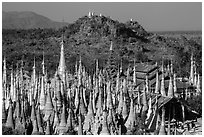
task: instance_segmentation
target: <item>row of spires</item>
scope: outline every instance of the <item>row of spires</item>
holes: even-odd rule
[[[200,76],[198,72],[197,74],[197,69],[196,64],[192,53],[191,58],[191,63],[190,70],[189,83],[194,86],[197,87],[197,90],[199,85],[200,87]],[[200,91],[199,91],[197,92],[202,92]]]
[[[147,76],[144,86],[143,85],[141,90],[133,85],[136,85],[136,69],[134,64],[132,83],[131,83],[129,78],[119,79],[120,71],[117,72],[117,76],[115,80],[116,84],[114,84],[110,81],[103,78],[107,71],[98,69],[98,60],[96,63],[96,71],[93,77],[89,76],[81,62],[81,57],[78,64],[76,62],[76,73],[77,79],[68,79],[68,73],[66,72],[63,40],[61,46],[61,53],[59,66],[54,78],[48,81],[46,75],[42,75],[41,77],[37,77],[35,70],[35,60],[34,62],[33,73],[30,80],[26,81],[23,78],[22,70],[14,76],[14,72],[11,70],[11,80],[10,93],[7,88],[4,88],[2,114],[2,119],[5,123],[7,127],[18,128],[22,126],[26,129],[30,122],[33,128],[32,134],[64,134],[71,130],[78,131],[78,134],[99,134],[103,135],[112,134],[126,134],[133,130],[138,124],[138,120],[142,129],[150,128],[153,122],[149,115],[157,116],[157,128],[159,129],[159,134],[166,134],[165,127],[165,108],[162,108],[162,117],[160,118],[158,107],[158,103],[157,96],[154,105],[152,102],[153,98],[150,97],[147,101],[147,94],[151,94],[149,89],[148,78]],[[162,78],[160,83],[158,70],[156,74],[156,82],[154,94],[165,97],[174,97],[174,93],[177,89],[176,84],[176,74],[171,71],[168,91],[166,95],[164,84],[164,68],[162,64]],[[4,70],[3,77],[5,82],[6,74],[5,62],[4,64]],[[43,74],[45,74],[44,59],[43,57]],[[161,127],[158,128],[158,120],[161,120]],[[110,50],[113,50],[112,43]],[[32,110],[28,110],[31,106]],[[125,128],[127,132],[124,131]]]

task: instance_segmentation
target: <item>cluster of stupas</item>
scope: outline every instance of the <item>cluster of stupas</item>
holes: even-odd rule
[[[198,93],[202,92],[201,91],[201,82],[199,72],[198,74],[197,69],[195,61],[193,58],[193,54],[192,53],[191,60],[191,67],[190,72],[189,83],[195,87],[196,87]]]
[[[43,55],[42,68],[42,75],[36,75],[35,61],[34,60],[33,70],[31,78],[25,76],[23,68],[23,65],[15,71],[11,69],[10,80],[7,79],[7,74],[6,61],[4,58],[3,79],[3,92],[2,97],[3,101],[2,106],[2,121],[4,126],[14,129],[23,129],[24,134],[32,134],[36,135],[41,134],[50,135],[67,134],[90,135],[114,135],[137,134],[158,134],[162,135],[171,134],[177,134],[177,126],[172,126],[172,122],[175,122],[177,119],[175,114],[169,113],[168,108],[164,103],[174,98],[174,93],[177,89],[176,84],[176,75],[174,74],[172,64],[169,73],[170,78],[168,92],[165,91],[164,82],[164,68],[162,64],[162,77],[160,81],[157,70],[155,88],[152,92],[149,85],[148,78],[141,84],[137,87],[136,68],[134,64],[133,71],[133,75],[130,76],[129,69],[125,72],[126,76],[121,78],[122,66],[116,73],[116,77],[110,77],[106,69],[99,69],[97,60],[94,76],[92,76],[87,73],[86,69],[82,64],[81,59],[76,63],[74,75],[68,74],[65,62],[64,49],[64,44],[62,40],[61,47],[61,52],[59,66],[53,78],[48,78],[45,69],[44,57]],[[111,43],[110,54],[114,51]],[[173,113],[176,109],[173,104],[172,111]],[[8,81],[10,81],[10,85],[7,85]],[[168,118],[168,125],[166,122]]]

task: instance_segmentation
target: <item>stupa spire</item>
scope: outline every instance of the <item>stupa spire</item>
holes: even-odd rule
[[[6,121],[6,116],[7,116],[5,104],[5,98],[3,98],[2,107],[2,123],[5,123]]]
[[[107,114],[104,110],[103,115],[103,123],[102,130],[100,134],[101,135],[110,135],[110,132],[108,128],[107,121]]]
[[[21,109],[20,101],[18,99],[16,102],[15,115],[16,118],[20,118],[21,114],[19,113],[21,113],[20,109]]]
[[[45,115],[44,120],[46,121],[49,117],[53,111],[53,105],[50,92],[50,82],[48,82],[48,88],[46,102],[44,110]]]
[[[41,76],[41,86],[40,99],[40,109],[43,110],[45,106],[45,86],[44,81],[45,83],[44,78],[44,76]]]
[[[162,96],[166,96],[165,88],[164,79],[164,70],[163,61],[162,63],[162,76],[161,85],[160,92]]]
[[[134,62],[133,75],[133,82],[135,86],[136,84],[136,67],[135,60],[134,58]]]
[[[3,65],[4,63],[3,72],[3,82],[2,80],[3,84],[3,95],[2,93],[3,96],[2,97],[6,99],[6,95],[7,93],[6,92],[7,88],[6,85],[7,81],[7,77],[6,73],[7,75],[6,64],[6,58],[4,55]]]
[[[147,98],[145,85],[143,88],[143,94],[142,101],[143,107],[142,108],[142,112],[145,112],[146,113],[148,109]]]
[[[147,73],[145,82],[146,88],[146,93],[149,93],[149,84],[148,75]]]
[[[65,104],[63,102],[63,106],[61,115],[61,119],[58,129],[59,127],[59,130],[60,134],[64,134],[67,130],[66,125],[67,125],[66,120],[65,108]]]
[[[200,75],[198,73],[197,82],[197,92],[200,93],[201,91],[201,86]]]
[[[69,130],[73,129],[72,117],[73,117],[72,111],[70,107],[68,110],[67,126],[68,130],[71,129]]]
[[[43,54],[42,67],[42,72],[44,76],[45,74],[45,67],[44,54],[44,44],[43,47]]]
[[[123,104],[122,113],[123,119],[126,119],[128,115],[128,110],[126,101],[126,97],[124,95],[123,100]]]
[[[84,129],[85,130],[89,130],[89,126],[93,121],[94,123],[94,116],[93,105],[92,101],[93,103],[92,98],[93,95],[92,94],[94,93],[90,92],[90,96],[89,100],[88,111],[87,116],[85,118],[84,123],[84,127],[83,125]]]
[[[191,61],[190,74],[189,81],[192,85],[194,82],[194,67],[193,54],[191,54]]]
[[[151,114],[152,114],[152,99],[150,95],[149,102],[149,103],[147,115],[147,121],[149,119]]]
[[[174,91],[172,92],[177,93],[177,86],[176,73],[174,73],[173,78],[173,87]]]
[[[32,135],[38,135],[39,133],[39,131],[36,117],[35,116],[33,123],[33,128]]]
[[[131,101],[130,106],[131,104],[130,109],[130,110],[128,118],[125,124],[125,125],[128,130],[132,130],[134,126],[136,117],[135,114],[134,110],[133,97],[131,97]]]
[[[62,34],[62,42],[60,43],[61,47],[60,58],[60,60],[58,68],[58,73],[61,79],[64,83],[65,85],[65,74],[66,68],[65,61],[64,46],[64,34]]]
[[[172,75],[170,74],[169,84],[168,93],[168,97],[173,97],[174,95],[173,86]]]
[[[35,101],[36,100],[32,99],[32,104],[31,117],[31,121],[33,122],[34,121],[36,117],[35,105]]]
[[[13,116],[13,112],[12,108],[13,110],[12,106],[12,102],[10,98],[9,105],[8,116],[7,117],[6,126],[11,128],[14,129],[14,122]]]
[[[158,94],[159,93],[160,83],[159,76],[159,72],[157,70],[156,75],[156,79],[155,92],[156,93]]]
[[[16,95],[15,91],[16,91],[14,87],[14,80],[13,67],[11,70],[11,80],[10,85],[11,83],[10,90],[10,95],[13,102],[16,101]]]
[[[163,105],[162,110],[162,119],[160,128],[159,133],[159,135],[166,135],[165,124],[165,109]]]
[[[42,120],[40,108],[40,105],[38,103],[37,114],[37,124],[38,122],[39,131],[40,133],[44,133],[43,130],[42,124]]]
[[[50,122],[49,118],[46,122],[47,123],[46,127],[46,131],[45,135],[51,135]]]

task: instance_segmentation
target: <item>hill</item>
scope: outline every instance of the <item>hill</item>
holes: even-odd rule
[[[15,68],[22,58],[25,63],[25,68],[31,72],[34,56],[36,60],[38,71],[41,72],[41,63],[44,49],[45,55],[46,67],[52,75],[57,67],[59,62],[60,46],[62,35],[64,32],[64,39],[65,43],[64,45],[67,69],[71,72],[73,72],[76,61],[82,55],[82,62],[90,73],[95,69],[95,62],[97,58],[99,61],[99,67],[105,67],[108,59],[109,50],[111,42],[113,41],[114,57],[118,65],[122,60],[123,64],[123,68],[126,69],[128,64],[132,65],[133,61],[140,62],[148,62],[151,64],[158,62],[160,65],[163,59],[165,66],[172,60],[174,65],[174,69],[178,74],[180,76],[188,76],[190,68],[190,57],[191,53],[194,53],[198,70],[201,75],[202,58],[201,60],[202,52],[202,45],[195,39],[187,38],[181,35],[178,37],[168,37],[157,34],[147,32],[137,21],[127,21],[126,23],[122,23],[116,20],[113,20],[109,17],[95,15],[91,17],[85,16],[80,18],[73,23],[66,26],[58,30],[50,29],[39,29],[17,30],[3,30],[2,46],[3,56],[6,56],[8,61],[8,68],[13,63]]]
[[[14,11],[10,12],[4,12],[3,10],[2,15],[2,28],[5,29],[25,29],[42,28],[59,28],[65,25],[67,25],[67,23],[56,22],[51,20],[48,18],[41,15],[37,14],[33,12],[28,11],[18,12]]]

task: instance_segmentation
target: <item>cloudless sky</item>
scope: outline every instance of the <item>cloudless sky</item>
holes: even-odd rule
[[[3,2],[2,7],[2,11],[32,11],[36,13],[47,17],[55,21],[62,21],[64,17],[64,22],[72,23],[79,18],[83,16],[88,14],[89,11],[92,11],[99,15],[100,13],[106,16],[111,16],[111,18],[119,21],[120,22],[126,22],[131,18],[136,21],[140,24],[148,31],[165,31],[188,30],[202,30],[202,2],[173,2],[169,3],[163,2],[143,2],[145,3],[139,2],[90,2],[52,2],[54,3],[48,2],[11,2],[7,3]]]

